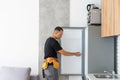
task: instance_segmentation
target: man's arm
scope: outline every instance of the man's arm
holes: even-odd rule
[[[60,50],[57,52],[65,56],[80,56],[81,55],[80,52],[69,52],[62,49],[63,50]]]

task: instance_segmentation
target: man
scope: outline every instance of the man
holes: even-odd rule
[[[61,38],[63,33],[63,29],[61,27],[57,26],[54,30],[53,35],[46,40],[45,47],[44,48],[45,54],[44,58],[45,60],[43,64],[42,68],[44,71],[46,80],[58,80],[58,70],[57,70],[59,67],[59,63],[57,59],[58,57],[57,58],[57,53],[60,54],[64,55],[65,56],[80,56],[80,52],[69,52],[64,50],[60,45],[56,39],[60,39]]]

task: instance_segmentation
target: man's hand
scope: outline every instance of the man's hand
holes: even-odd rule
[[[80,52],[76,52],[75,55],[76,56],[81,56]]]

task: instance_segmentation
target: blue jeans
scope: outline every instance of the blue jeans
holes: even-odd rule
[[[47,69],[44,70],[45,74],[45,79],[48,80],[59,80],[58,77],[59,79],[58,74],[58,70],[52,67],[54,66],[50,65],[49,65]]]

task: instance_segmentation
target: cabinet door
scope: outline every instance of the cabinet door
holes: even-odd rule
[[[114,19],[113,15],[114,17],[113,8],[113,1],[115,0],[102,0],[102,27],[101,32],[102,30],[102,36],[101,34],[102,37],[113,36],[114,28],[113,30],[114,25],[113,27],[114,21],[113,17]],[[119,1],[120,0],[118,0],[118,1]]]
[[[116,35],[120,35],[120,0],[114,0],[114,10],[115,14],[114,12],[115,16],[115,19],[114,24],[115,22],[114,26],[115,25],[114,31],[115,29],[114,34]]]

